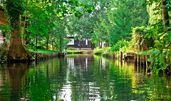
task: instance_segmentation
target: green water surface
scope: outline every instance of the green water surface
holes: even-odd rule
[[[120,62],[110,59],[106,59],[102,57],[92,56],[69,56],[60,59],[58,58],[41,62],[38,64],[6,64],[0,65],[0,101],[171,101],[171,77],[167,76],[162,76],[146,75],[144,68],[135,66],[134,64],[130,64],[124,63],[121,66]]]

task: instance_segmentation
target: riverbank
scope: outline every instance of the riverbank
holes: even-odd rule
[[[31,48],[27,48],[27,51],[29,54],[30,59],[25,61],[23,60],[20,62],[29,62],[36,61],[36,62],[45,60],[50,59],[56,57],[62,57],[66,55],[67,54],[71,55],[74,54],[72,55],[77,54],[92,54],[93,52],[92,50],[88,49],[81,49],[83,50],[77,49],[70,49],[66,50],[66,52],[61,53],[58,51],[51,50],[41,49]],[[7,60],[7,52],[8,50],[4,48],[1,48],[1,54],[0,63],[5,63],[9,62]],[[15,61],[13,62],[17,62],[19,61]],[[11,60],[10,62],[12,62]]]
[[[5,63],[20,62],[28,62],[37,61],[35,62],[49,59],[56,57],[60,56],[59,55],[59,52],[57,51],[48,50],[40,49],[27,49],[27,51],[29,55],[30,59],[29,57],[29,60],[23,60],[19,61],[21,60],[12,61],[8,61],[7,58],[7,52],[8,50],[4,48],[1,48],[0,57],[0,62],[1,64]]]
[[[66,54],[92,54],[93,52],[93,50],[89,49],[79,49],[73,48],[71,49],[72,48],[66,50]]]
[[[150,63],[148,61],[149,56],[147,55],[141,54],[143,53],[135,52],[128,51],[122,52],[123,51],[112,52],[110,47],[107,47],[103,48],[97,48],[92,52],[96,55],[101,56],[108,58],[112,59],[111,58],[115,60],[119,60],[120,62],[124,62],[135,63],[136,65],[140,65],[148,67]]]
[[[156,75],[160,74],[167,75],[171,75],[171,65],[169,61],[170,61],[170,58],[165,57],[160,54],[159,57],[157,54],[159,53],[156,53],[156,57],[152,56],[153,51],[149,50],[150,51],[140,51],[142,52],[129,50],[125,51],[121,51],[113,52],[109,50],[111,48],[102,48],[100,49],[95,49],[94,52],[95,55],[102,56],[108,58],[113,58],[115,60],[119,60],[121,64],[125,62],[130,63],[134,63],[136,66],[141,67],[145,69],[146,69],[146,73],[149,74],[149,73],[152,74],[152,73]]]
[[[58,56],[59,54],[59,52],[57,51],[52,50],[38,49],[28,49],[29,54],[31,57],[31,61],[37,61],[35,62],[40,61],[50,59]]]

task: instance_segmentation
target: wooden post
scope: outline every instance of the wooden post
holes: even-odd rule
[[[139,73],[139,54],[137,54],[137,70]]]
[[[37,65],[37,63],[38,57],[37,59],[38,55],[37,57],[37,33],[36,35],[36,58],[35,56],[36,61],[35,61]]]
[[[121,52],[120,60],[121,62],[121,67],[123,64],[123,60],[122,62],[123,58],[123,52]]]
[[[136,54],[136,64],[138,68],[138,54]]]
[[[146,75],[148,72],[148,60],[147,62],[148,56],[146,56]]]

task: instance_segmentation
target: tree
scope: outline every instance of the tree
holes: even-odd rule
[[[169,11],[167,6],[168,4],[168,0],[161,0],[163,8],[163,12],[162,10],[163,14],[163,19],[164,27],[166,32],[170,30],[169,26],[170,24],[169,19],[170,21],[169,16],[169,12],[167,11]]]
[[[6,8],[9,18],[12,29],[11,27],[11,38],[9,50],[8,55],[8,60],[11,61],[11,60],[14,61],[18,61],[27,60],[25,61],[29,60],[29,56],[26,50],[25,49],[25,48],[21,41],[20,36],[21,31],[20,26],[20,17],[23,13],[25,9],[24,8],[23,0],[7,0],[6,3]]]
[[[100,13],[97,13],[99,19],[95,28],[96,37],[97,36],[102,37],[104,37],[106,36],[105,40],[103,39],[101,40],[107,41],[109,42],[110,46],[113,46],[119,40],[123,39],[130,40],[131,36],[132,27],[145,25],[145,27],[148,23],[148,14],[146,10],[146,0],[112,0],[100,9]],[[102,38],[98,38],[96,39],[100,39]]]

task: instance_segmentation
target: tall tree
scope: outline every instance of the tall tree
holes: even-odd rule
[[[9,18],[10,23],[12,28],[11,29],[11,34],[12,32],[11,36],[10,45],[8,55],[8,60],[20,61],[23,60],[29,60],[29,56],[23,45],[21,40],[20,37],[21,30],[20,29],[20,17],[23,13],[24,11],[24,7],[23,0],[7,0],[6,3],[6,8]]]
[[[107,40],[109,41],[111,47],[112,46],[119,40],[122,39],[130,40],[131,36],[132,27],[139,26],[146,26],[148,23],[148,14],[146,10],[146,0],[111,0],[107,5],[102,8],[101,6],[101,13],[97,14],[101,16],[99,16],[99,21],[97,22],[97,26],[95,29],[95,33],[99,36],[107,36]]]
[[[168,31],[169,29],[170,22],[168,21],[170,20],[169,17],[168,3],[168,0],[161,0],[163,8],[163,12],[162,10],[163,14],[163,20],[165,31]]]

